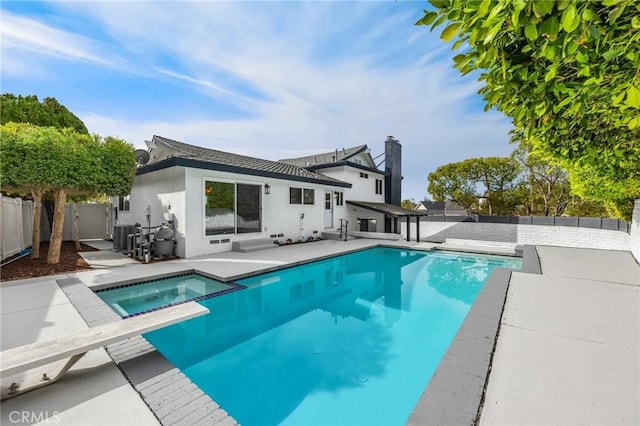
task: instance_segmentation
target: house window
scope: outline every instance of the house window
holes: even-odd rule
[[[368,173],[366,173],[360,172],[360,177],[363,178],[368,179]]]
[[[290,204],[301,205],[299,204],[310,205],[315,205],[315,190],[308,188],[300,188],[290,187]]]
[[[376,179],[375,184],[375,193],[378,194],[382,194],[383,192],[383,183],[382,179]]]
[[[128,196],[119,196],[118,199],[118,210],[121,212],[129,212],[130,210],[130,195],[126,195]]]
[[[205,181],[205,235],[236,234],[256,232],[261,232],[261,185],[255,185],[210,181]]]
[[[313,205],[315,202],[315,190],[306,188],[303,190],[304,198],[303,196],[303,201],[305,205]]]
[[[335,202],[336,206],[343,206],[344,202],[343,195],[345,194],[342,192],[335,192]]]
[[[290,204],[302,204],[302,188],[290,188]]]

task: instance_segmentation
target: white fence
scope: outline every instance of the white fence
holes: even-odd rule
[[[33,213],[33,205],[32,201],[24,201],[19,198],[13,198],[3,197],[0,193],[0,257],[4,259],[19,253],[23,250],[31,246]]]
[[[31,246],[33,213],[33,201],[24,201],[19,198],[4,197],[0,196],[1,203],[0,226],[0,256],[2,260],[14,255]],[[110,238],[113,229],[111,204],[79,204],[79,239],[101,239]],[[63,233],[63,241],[73,240],[73,206],[69,203],[65,208],[65,215]],[[50,236],[50,229],[45,210],[42,207],[41,224],[41,241],[48,241]]]

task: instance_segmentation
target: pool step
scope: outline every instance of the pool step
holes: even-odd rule
[[[245,253],[250,252],[266,249],[276,248],[279,246],[273,242],[273,240],[266,238],[260,239],[254,239],[250,240],[234,241],[232,244],[232,251]]]

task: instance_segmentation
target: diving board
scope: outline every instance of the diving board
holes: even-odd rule
[[[0,352],[0,378],[4,378],[24,372],[31,369],[44,366],[61,360],[68,359],[64,365],[50,374],[44,374],[36,380],[27,378],[18,382],[13,382],[9,385],[2,383],[1,395],[2,399],[9,398],[54,382],[67,372],[77,361],[89,351],[193,318],[207,314],[209,310],[196,302],[189,302],[126,319],[83,330],[72,334],[45,341],[25,345],[13,348]]]

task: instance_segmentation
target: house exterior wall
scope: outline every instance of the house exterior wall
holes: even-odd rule
[[[163,214],[171,212],[174,216],[174,226],[176,242],[176,256],[185,257],[187,228],[186,229],[187,218],[185,214],[185,167],[173,167],[135,176],[130,198],[130,211],[118,211],[117,225],[131,225],[138,223],[147,226],[146,209],[149,205],[151,227],[156,227],[165,222]],[[118,206],[117,197],[114,201],[114,206]]]
[[[376,219],[377,223],[377,229],[370,232],[384,232],[384,215],[379,213],[345,204],[347,200],[371,202],[384,203],[384,175],[381,173],[377,173],[347,166],[341,166],[332,168],[322,169],[318,171],[323,174],[352,184],[352,188],[335,188],[334,191],[344,191],[344,206],[335,206],[335,196],[333,201],[334,205],[334,230],[340,226],[340,219],[345,219],[349,221],[348,230],[357,230],[357,221],[359,218]],[[376,194],[376,179],[380,179],[382,183],[382,194]],[[360,173],[366,173],[368,178],[360,177]]]
[[[188,168],[186,172],[186,201],[187,209],[186,214],[188,242],[184,256],[189,257],[220,252],[229,251],[233,242],[260,238],[271,238],[283,241],[289,238],[293,240],[319,235],[324,228],[324,198],[325,190],[331,191],[340,190],[335,187],[312,183],[300,182],[223,172]],[[205,235],[205,202],[204,189],[206,180],[262,185],[261,195],[262,211],[262,231],[255,233],[239,234]],[[290,205],[289,200],[289,187],[308,188],[314,189],[314,205]],[[264,184],[270,185],[270,194],[264,194]]]

